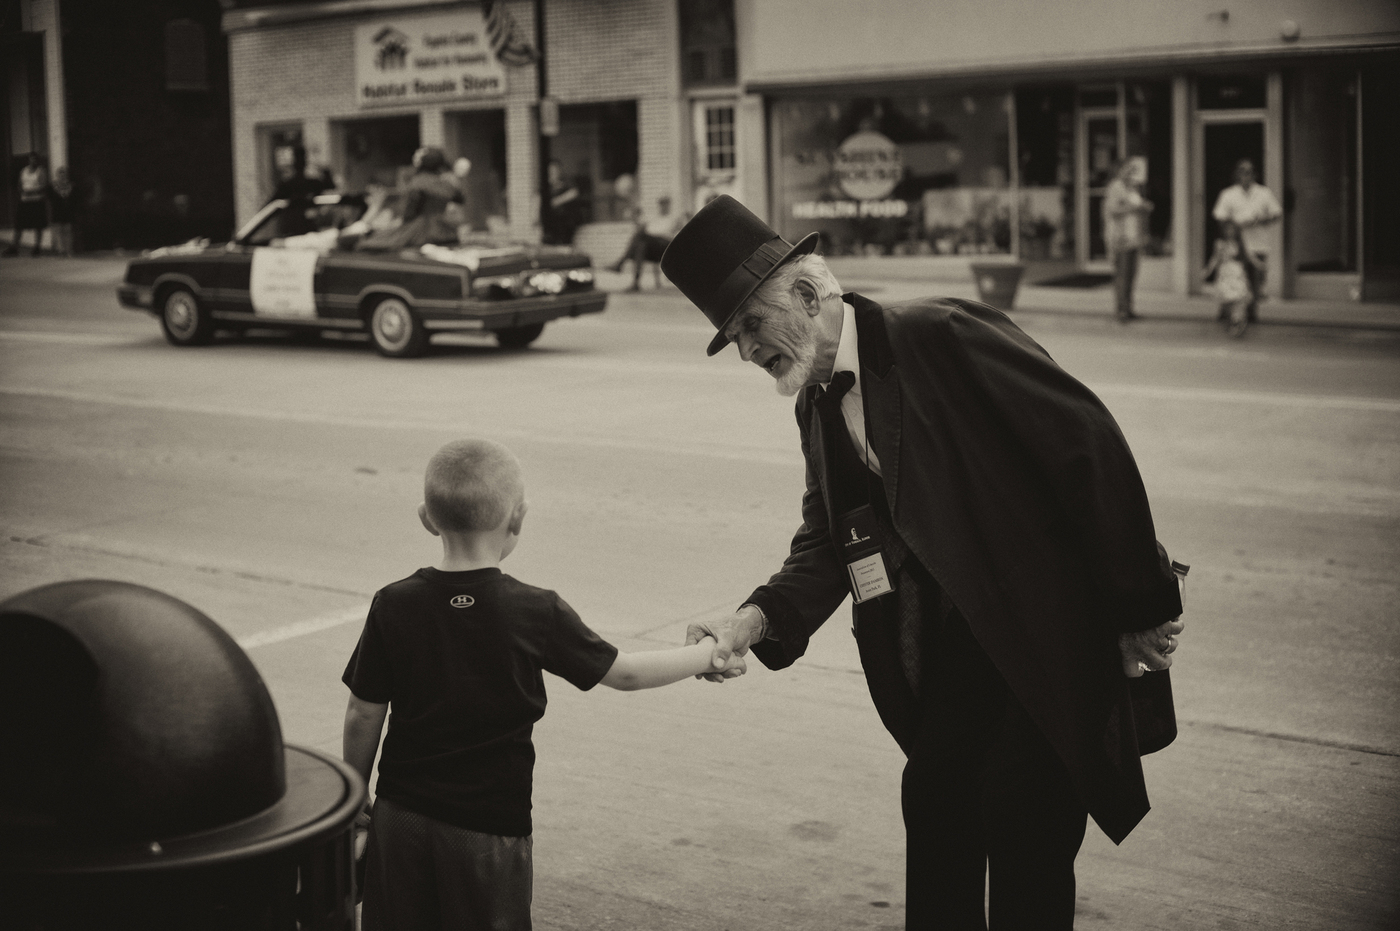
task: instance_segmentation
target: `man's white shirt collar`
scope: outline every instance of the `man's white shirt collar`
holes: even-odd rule
[[[860,372],[854,307],[843,301],[843,323],[832,370],[827,381],[823,383],[823,388],[829,387],[831,376],[840,371],[850,371],[857,377],[853,390],[858,392],[860,387]]]
[[[857,455],[878,475],[883,476],[878,458],[866,439],[866,428],[861,384],[855,311],[851,304],[843,302],[843,323],[831,374],[842,371],[849,371],[856,377],[853,386],[840,402],[841,412]],[[823,387],[829,388],[830,377]]]

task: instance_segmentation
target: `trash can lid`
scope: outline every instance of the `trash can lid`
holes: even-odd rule
[[[124,582],[87,580],[49,584],[0,602],[0,745],[19,766],[0,767],[0,865],[25,872],[151,869],[249,856],[293,843],[354,815],[365,794],[358,777],[341,763],[311,752],[284,747],[274,704],[252,661],[223,629],[190,605],[156,590]]]

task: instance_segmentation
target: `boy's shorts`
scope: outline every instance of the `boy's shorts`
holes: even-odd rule
[[[361,922],[362,931],[433,927],[486,928],[502,931],[529,931],[532,894],[532,838],[495,836],[464,829],[415,813],[386,799],[378,799],[374,806],[368,841],[366,875]]]

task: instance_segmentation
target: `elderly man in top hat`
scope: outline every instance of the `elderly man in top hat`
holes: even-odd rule
[[[664,272],[718,329],[708,353],[736,342],[740,356],[769,372],[782,395],[793,395],[807,469],[801,522],[784,565],[729,618],[692,627],[687,639],[716,636],[718,656],[749,649],[770,669],[786,668],[804,653],[810,637],[849,595],[854,599],[854,630],[869,688],[882,721],[908,757],[901,794],[907,838],[907,928],[986,929],[985,895],[990,870],[990,918],[994,928],[1072,928],[1075,901],[1073,865],[1090,815],[1119,843],[1149,810],[1140,759],[1176,735],[1167,672],[1182,627],[1179,573],[1158,543],[1140,475],[1122,434],[1102,403],[1000,312],[976,302],[930,298],[886,307],[841,289],[816,248],[817,233],[791,245],[727,195],[706,206],[677,234],[661,261]]]

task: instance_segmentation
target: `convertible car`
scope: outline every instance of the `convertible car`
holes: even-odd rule
[[[380,203],[373,209],[358,195],[326,194],[297,203],[274,199],[224,245],[201,241],[155,250],[130,262],[117,296],[123,306],[151,311],[159,319],[167,340],[178,347],[211,342],[217,330],[277,329],[310,332],[364,330],[379,353],[391,357],[421,356],[434,332],[491,333],[502,348],[523,348],[538,337],[547,321],[604,310],[607,294],[595,289],[590,258],[571,249],[469,237],[466,243],[440,235],[408,249],[396,230],[368,223],[371,215],[396,220]]]

